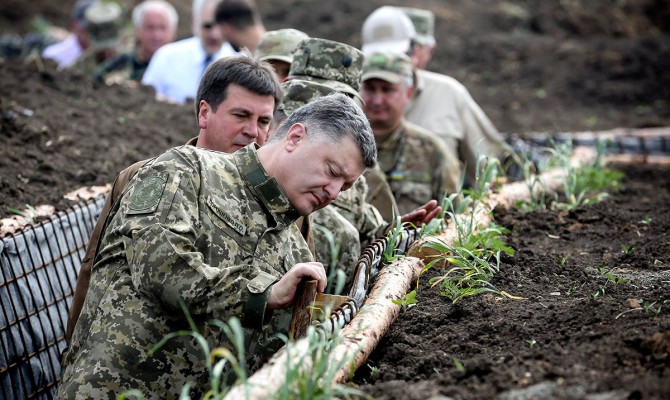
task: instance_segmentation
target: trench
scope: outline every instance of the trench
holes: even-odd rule
[[[37,224],[21,217],[3,219],[0,224],[0,296],[2,300],[0,316],[0,379],[6,399],[52,399],[61,372],[60,353],[65,346],[64,334],[68,311],[85,246],[104,201],[105,188],[83,188],[69,194],[80,201],[69,209],[55,214],[49,206],[32,210],[43,218]],[[417,279],[425,261],[434,255],[421,246],[426,239],[421,239],[419,230],[407,230],[395,246],[408,256],[388,265],[382,265],[382,255],[389,243],[387,238],[378,239],[364,250],[357,264],[354,282],[347,301],[333,311],[328,319],[315,327],[326,336],[336,332],[342,340],[330,353],[332,365],[346,364],[333,378],[335,382],[346,382],[350,371],[362,365],[398,316],[401,308],[391,300],[402,298]],[[626,129],[557,135],[552,139],[554,143],[569,142],[574,146],[592,146],[600,139],[612,140],[607,159],[617,162],[670,164],[670,128]],[[309,357],[299,356],[307,350],[306,339],[298,339],[290,350],[282,349],[264,366],[249,378],[250,398],[268,398],[283,384],[288,359],[301,360],[303,369],[310,370]],[[475,217],[482,228],[491,222],[489,210],[495,207],[512,208],[517,200],[528,197],[530,193],[525,182],[516,182],[504,186],[487,198]],[[551,170],[541,176],[546,188],[559,189],[566,170]],[[576,147],[572,159],[574,165],[584,164],[595,157],[594,149],[585,147]],[[535,145],[548,145],[550,135],[538,134],[524,139]],[[452,223],[438,237],[448,242],[455,237],[455,228]],[[242,389],[234,386],[225,398],[236,398]],[[378,271],[374,283],[370,284],[370,276]]]

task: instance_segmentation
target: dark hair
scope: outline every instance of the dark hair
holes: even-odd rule
[[[377,153],[375,139],[368,121],[360,106],[356,104],[354,100],[341,93],[333,93],[315,99],[295,111],[282,123],[274,134],[269,139],[268,143],[276,142],[285,137],[291,126],[297,123],[302,123],[311,134],[307,136],[310,140],[327,139],[334,143],[340,143],[343,137],[348,136],[354,140],[360,151],[365,168],[373,168],[377,160]]]
[[[247,52],[239,55],[224,57],[210,64],[203,75],[200,82],[195,103],[196,118],[198,118],[201,100],[206,100],[214,113],[219,106],[227,97],[229,84],[237,84],[258,95],[270,95],[274,97],[274,112],[280,106],[283,96],[283,92],[278,78],[272,66],[268,62],[254,60]]]
[[[215,20],[217,24],[225,23],[232,26],[236,30],[243,30],[249,27],[260,23],[261,19],[258,9],[254,0],[222,0],[217,6],[215,12]]]

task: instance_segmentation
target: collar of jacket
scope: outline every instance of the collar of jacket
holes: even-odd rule
[[[292,206],[283,190],[274,177],[269,177],[259,160],[257,154],[258,145],[254,143],[239,150],[233,154],[233,158],[241,174],[251,187],[255,195],[266,208],[278,223],[284,228],[295,222],[299,215],[296,209]]]

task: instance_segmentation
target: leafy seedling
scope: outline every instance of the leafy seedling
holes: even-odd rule
[[[629,244],[627,245],[623,245],[622,247],[622,251],[624,254],[628,254],[632,252],[636,246],[635,244]]]
[[[538,342],[534,339],[528,339],[524,341],[529,348],[533,348],[537,343]]]
[[[414,306],[418,303],[416,299],[416,290],[412,290],[403,297],[404,298],[398,299],[392,299],[392,302],[397,305],[400,305],[404,311]]]

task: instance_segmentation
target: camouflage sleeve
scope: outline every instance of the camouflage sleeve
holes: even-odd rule
[[[133,184],[132,192],[123,200],[122,209],[125,213],[126,225],[126,252],[133,284],[136,290],[169,310],[180,313],[179,299],[183,299],[192,315],[226,320],[235,315],[244,320],[243,310],[250,294],[248,284],[258,274],[253,274],[254,268],[249,266],[249,260],[242,264],[230,246],[219,246],[215,249],[228,254],[217,254],[210,248],[215,234],[219,239],[224,232],[212,232],[212,226],[204,225],[200,217],[199,196],[207,196],[208,188],[200,187],[200,168],[211,168],[184,157],[167,162],[158,162],[140,172]],[[257,304],[260,297],[262,311],[257,315],[259,325],[263,325],[264,312],[269,284],[264,284],[262,292],[256,294],[255,299]],[[269,283],[274,282],[274,276],[268,276]]]

